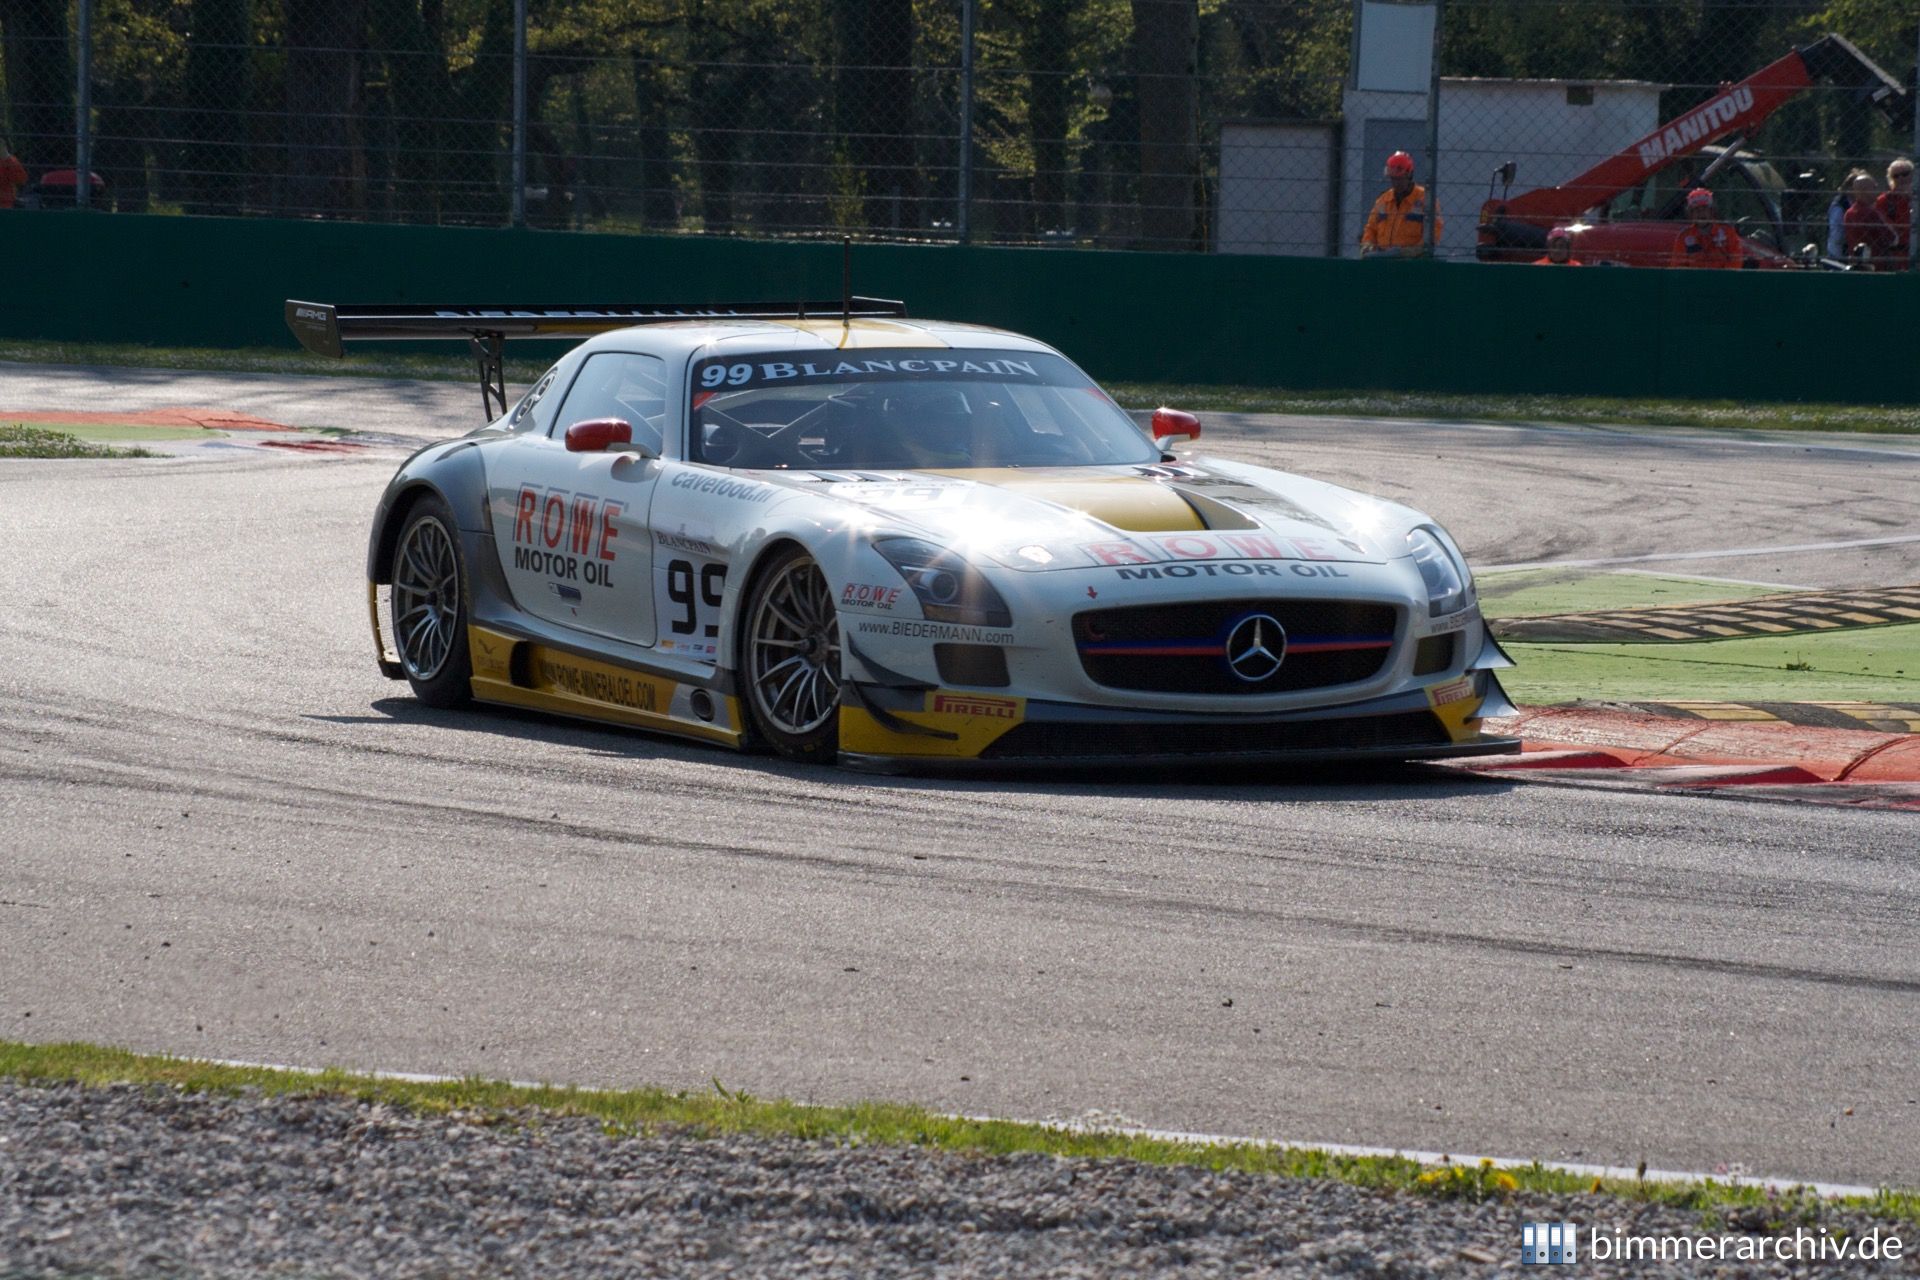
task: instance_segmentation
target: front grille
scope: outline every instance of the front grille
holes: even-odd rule
[[[1364,681],[1378,674],[1390,660],[1399,611],[1388,604],[1319,600],[1238,600],[1124,607],[1084,612],[1073,617],[1073,633],[1084,670],[1094,682],[1110,688],[1156,692],[1244,695],[1315,689]],[[1257,679],[1242,678],[1229,663],[1228,643],[1238,626],[1259,614],[1275,620],[1286,635],[1286,643],[1277,668],[1267,672],[1264,663],[1242,668]]]
[[[981,754],[984,759],[1062,759],[1121,756],[1220,755],[1298,751],[1305,752],[1373,751],[1445,745],[1452,741],[1438,718],[1428,711],[1417,711],[1383,716],[1257,724],[1070,723],[1026,722],[1003,734]]]

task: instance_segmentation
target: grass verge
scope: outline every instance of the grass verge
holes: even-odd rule
[[[1333,1179],[1366,1188],[1479,1200],[1516,1193],[1589,1194],[1697,1210],[1714,1222],[1737,1216],[1743,1226],[1775,1229],[1814,1222],[1828,1207],[1920,1226],[1920,1191],[1884,1189],[1873,1196],[1823,1201],[1805,1189],[1782,1195],[1751,1185],[1594,1178],[1544,1167],[1424,1166],[1407,1158],[1339,1155],[1312,1149],[1243,1144],[1199,1144],[1003,1121],[959,1119],[903,1104],[874,1103],[832,1108],[756,1098],[714,1084],[713,1092],[699,1094],[649,1089],[590,1091],[545,1086],[531,1087],[478,1079],[424,1083],[331,1070],[315,1073],[210,1064],[79,1043],[36,1045],[0,1040],[0,1076],[28,1082],[170,1086],[191,1092],[331,1095],[490,1122],[516,1122],[541,1115],[590,1117],[615,1136],[675,1134],[698,1137],[750,1136],[798,1139],[844,1145],[907,1145],[979,1156],[1033,1153],[1084,1159],[1121,1159],[1295,1178]]]
[[[1502,675],[1502,685],[1515,700],[1536,706],[1585,701],[1658,702],[1709,700],[1799,702],[1829,701],[1908,702],[1920,700],[1920,624],[1693,642],[1597,644],[1502,642],[1519,667]],[[1478,581],[1484,611],[1491,620],[1571,612],[1751,599],[1776,593],[1767,587],[1663,575],[1529,570],[1483,575]]]
[[[1652,427],[1723,428],[1887,434],[1920,434],[1920,409],[1910,406],[1781,403],[1548,395],[1341,391],[1304,391],[1251,387],[1112,382],[1105,384],[1122,404],[1140,406],[1167,405],[1192,411],[1255,412],[1371,418],[1410,418],[1455,421],[1543,423]]]
[[[1517,702],[1538,705],[1583,701],[1662,702],[1708,700],[1800,702],[1825,701],[1920,702],[1920,624],[1830,632],[1668,644],[1505,643],[1518,669],[1502,673],[1502,685]]]
[[[67,431],[37,427],[20,423],[0,424],[0,458],[142,458],[159,456],[151,451],[139,448],[117,448],[104,445]]]
[[[1490,395],[1349,391],[1296,391],[1273,388],[1114,381],[1106,385],[1123,404],[1148,408],[1164,404],[1196,411],[1254,412],[1385,418],[1534,422],[1920,434],[1920,409],[1910,405],[1750,404],[1726,400],[1676,400],[1554,395]],[[0,361],[190,370],[468,381],[474,376],[463,352],[429,353],[377,349],[337,361],[292,348],[215,349],[12,340],[0,342]],[[567,348],[563,342],[541,342],[518,348],[504,366],[509,386],[528,384]]]

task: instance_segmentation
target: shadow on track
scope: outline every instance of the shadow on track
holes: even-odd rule
[[[1434,763],[1370,760],[1346,762],[1252,764],[1196,758],[1189,764],[1091,767],[1026,763],[994,769],[970,768],[966,773],[897,775],[859,772],[834,766],[796,764],[768,755],[738,752],[728,748],[510,708],[478,705],[455,711],[440,711],[405,696],[372,701],[368,716],[312,715],[305,718],[337,724],[396,724],[419,725],[581,750],[603,758],[717,764],[771,776],[853,788],[916,789],[947,792],[1001,791],[1035,795],[1126,795],[1293,802],[1370,803],[1386,800],[1469,797],[1507,793],[1521,785],[1509,779],[1466,773]]]

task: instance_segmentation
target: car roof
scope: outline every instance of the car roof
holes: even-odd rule
[[[1011,350],[1051,353],[1055,349],[1034,339],[993,327],[934,320],[857,318],[844,325],[838,317],[779,320],[685,320],[634,326],[598,335],[582,345],[583,350],[644,350],[663,355],[689,355],[714,346],[742,354],[778,351],[896,348]]]

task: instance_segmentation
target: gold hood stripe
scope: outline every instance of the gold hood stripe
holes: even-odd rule
[[[933,473],[982,483],[1078,511],[1124,532],[1169,532],[1202,530],[1208,527],[1192,504],[1166,485],[1143,476],[1111,475],[1072,479],[1009,468],[968,470],[944,470]]]

